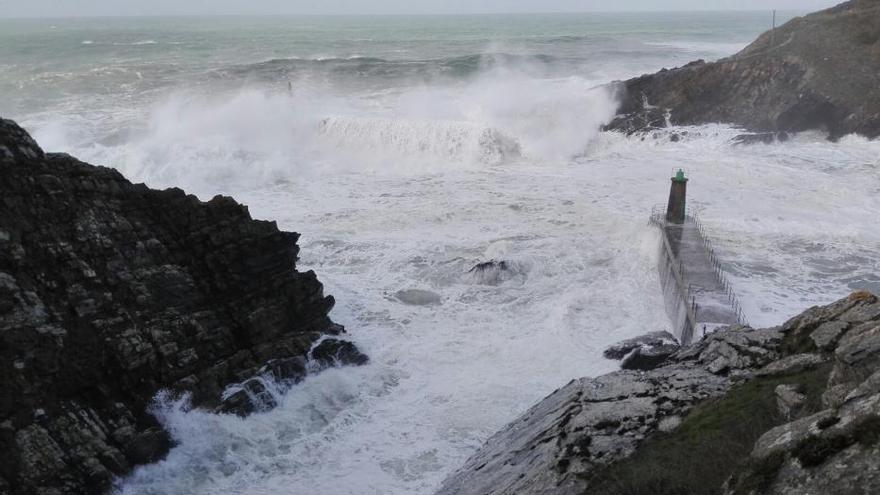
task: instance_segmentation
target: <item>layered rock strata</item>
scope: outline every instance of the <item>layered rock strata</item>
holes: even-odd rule
[[[128,181],[117,171],[84,163],[68,155],[45,153],[16,123],[0,119],[0,453],[0,494],[100,493],[108,489],[114,477],[127,473],[133,466],[162,458],[171,441],[147,410],[159,389],[190,393],[194,407],[219,408],[225,387],[265,374],[268,366],[277,380],[301,379],[310,350],[322,335],[344,332],[327,317],[334,304],[313,272],[296,272],[298,234],[279,231],[274,222],[252,220],[246,207],[219,195],[206,203],[177,189],[158,191]],[[335,363],[341,348],[344,360],[363,362],[366,358],[344,344],[318,350],[325,365]],[[248,404],[240,402],[235,412],[247,412]]]
[[[619,114],[606,128],[632,133],[673,125],[690,125],[710,123],[730,123],[764,134],[742,138],[745,142],[773,140],[773,134],[816,129],[826,131],[833,140],[851,132],[870,137],[880,136],[880,3],[876,0],[852,0],[830,9],[794,19],[775,30],[764,33],[758,39],[736,55],[710,63],[696,61],[682,67],[639,77],[614,84],[620,103]]]
[[[575,380],[546,398],[491,438],[459,471],[448,477],[437,494],[589,494],[598,474],[635,454],[647,440],[674,433],[695,408],[734,393],[749,382],[772,378],[783,382],[803,371],[829,365],[831,370],[824,385],[819,412],[802,418],[804,397],[797,384],[783,384],[775,389],[783,424],[765,432],[755,443],[750,459],[725,484],[705,493],[835,493],[844,494],[871,493],[880,487],[880,459],[877,455],[880,425],[880,301],[869,293],[858,293],[828,306],[813,308],[778,327],[758,330],[736,326],[719,330],[691,346],[683,348],[653,369],[641,371],[623,370],[599,377]],[[716,452],[722,452],[726,445],[716,445]],[[663,451],[662,437],[656,446]]]

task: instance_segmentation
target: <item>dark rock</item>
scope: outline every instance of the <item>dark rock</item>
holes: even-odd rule
[[[159,389],[190,394],[194,407],[217,408],[225,387],[256,376],[264,364],[284,379],[297,376],[311,347],[322,335],[342,332],[327,316],[334,303],[313,272],[296,272],[298,234],[280,232],[274,223],[252,220],[245,206],[221,195],[206,203],[177,189],[158,191],[130,183],[115,170],[89,165],[63,154],[46,154],[16,123],[0,119],[0,362],[0,474],[11,494],[53,493],[58,495],[107,491],[113,478],[128,473],[134,465],[160,459],[171,444],[147,409]]]
[[[656,331],[637,337],[619,342],[607,348],[603,353],[604,357],[608,359],[614,359],[621,360],[637,348],[648,348],[672,346],[677,346],[679,341],[670,333],[666,331]]]
[[[831,140],[854,132],[871,138],[880,135],[880,44],[870,41],[880,36],[880,4],[873,0],[853,0],[830,9],[794,19],[772,32],[767,32],[738,54],[712,63],[697,61],[682,67],[636,78],[613,85],[621,103],[618,116],[605,128],[629,133],[641,132],[668,125],[692,125],[717,122],[734,124],[762,134],[744,137],[745,142],[771,142],[775,136],[784,141],[788,136],[779,134],[814,129],[827,131]]]
[[[303,379],[307,374],[307,361],[306,357],[300,356],[290,358],[269,360],[260,371],[261,376],[267,374],[277,381],[292,381],[297,383]]]
[[[358,350],[356,346],[350,342],[332,338],[329,338],[322,341],[312,352],[312,359],[326,367],[344,365],[364,365],[369,362],[369,358]]]
[[[215,412],[222,413],[231,413],[243,417],[256,412],[264,412],[275,408],[278,404],[275,396],[270,389],[270,385],[262,378],[251,378],[238,385],[234,386],[227,390],[228,395],[223,400],[222,404],[215,409]]]
[[[491,260],[490,261],[478,263],[467,272],[471,279],[480,284],[493,285],[497,285],[510,279],[522,273],[521,267],[517,263],[503,260],[499,261]]]
[[[350,365],[366,365],[370,359],[358,350],[354,343],[334,338],[328,338],[321,341],[310,353],[311,362],[301,355],[292,358],[271,360],[259,370],[256,376],[251,377],[239,384],[232,385],[225,390],[223,403],[214,410],[219,413],[229,413],[244,416],[257,412],[267,411],[277,406],[277,397],[304,379],[310,371],[317,371],[332,367]]]
[[[123,442],[123,451],[128,461],[134,464],[143,464],[156,462],[161,459],[170,448],[172,444],[169,434],[162,429],[154,427],[135,434],[131,439]]]
[[[483,272],[491,270],[499,270],[504,271],[509,269],[509,264],[505,261],[501,261],[489,260],[491,261],[479,263],[470,269],[469,273],[479,272]]]

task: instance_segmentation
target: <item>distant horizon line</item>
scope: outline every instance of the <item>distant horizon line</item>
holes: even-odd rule
[[[202,17],[212,18],[249,17],[452,17],[475,16],[510,15],[524,16],[529,15],[560,15],[583,14],[653,14],[676,13],[755,13],[764,12],[769,13],[773,11],[784,13],[789,12],[814,12],[806,9],[672,9],[668,10],[589,10],[567,11],[521,12],[474,12],[452,13],[353,13],[349,14],[335,13],[215,13],[145,14],[102,14],[55,16],[40,16],[34,15],[12,16],[0,16],[0,20],[48,20],[81,19],[144,18],[179,18]]]

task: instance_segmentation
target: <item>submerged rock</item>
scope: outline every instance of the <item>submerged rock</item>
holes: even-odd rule
[[[710,63],[699,60],[681,67],[635,78],[613,85],[621,102],[619,114],[606,128],[631,133],[641,132],[670,125],[692,125],[710,123],[730,123],[760,133],[743,137],[743,142],[769,142],[781,136],[776,133],[816,129],[826,131],[832,139],[851,133],[872,137],[880,136],[880,4],[874,0],[851,0],[833,8],[795,19],[776,29],[762,34],[758,39],[736,55]]]
[[[516,263],[504,260],[497,261],[492,259],[490,261],[478,263],[469,270],[467,274],[473,281],[479,284],[492,285],[498,285],[523,273],[522,267]]]
[[[304,370],[304,358],[321,335],[344,332],[327,317],[334,304],[313,272],[296,272],[298,234],[278,231],[276,223],[252,220],[246,207],[220,195],[205,203],[177,189],[159,191],[131,183],[115,170],[85,164],[65,154],[47,154],[14,122],[0,119],[0,428],[0,492],[14,494],[50,493],[55,494],[101,493],[109,489],[114,477],[127,474],[136,464],[155,461],[166,453],[171,441],[146,409],[159,389],[190,394],[194,407],[220,407],[225,387],[259,375],[265,364],[267,372],[289,379]],[[260,393],[256,383],[246,382],[252,393]]]
[[[312,358],[323,367],[343,365],[364,365],[369,362],[369,358],[358,350],[356,346],[350,342],[333,338],[329,338],[324,340],[312,350]]]
[[[436,293],[430,291],[417,289],[411,289],[409,290],[403,290],[399,291],[394,294],[395,298],[404,304],[418,306],[429,306],[442,304],[442,296]]]

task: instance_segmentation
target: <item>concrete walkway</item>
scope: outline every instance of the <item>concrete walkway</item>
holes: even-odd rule
[[[717,267],[713,262],[709,250],[693,220],[689,216],[683,225],[666,224],[663,229],[675,257],[679,261],[681,272],[693,305],[696,324],[693,338],[698,339],[707,331],[711,331],[718,327],[740,323],[738,313],[728,291],[719,275]]]

